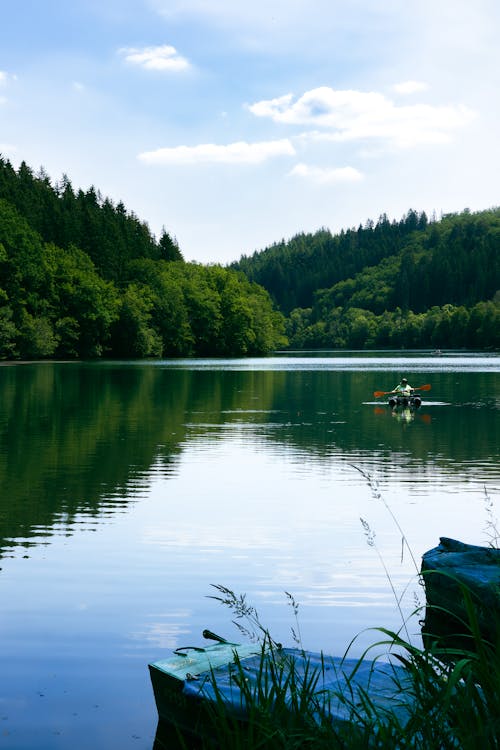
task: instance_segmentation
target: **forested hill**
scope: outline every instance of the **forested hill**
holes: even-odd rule
[[[16,171],[8,160],[0,158],[0,359],[80,358],[85,357],[233,356],[266,354],[285,342],[283,316],[274,310],[268,292],[234,270],[185,262],[176,241],[164,229],[158,242],[146,225],[120,203],[115,205],[94,188],[75,191],[66,176],[55,187],[42,169],[36,176],[24,161]]]
[[[390,222],[384,214],[376,223],[369,221],[363,226],[334,235],[324,229],[314,234],[301,234],[247,257],[243,256],[233,267],[242,271],[252,280],[264,286],[282,311],[289,316],[287,333],[293,347],[443,346],[500,347],[500,208],[475,213],[448,214],[438,221],[429,221],[425,214],[411,210],[399,221]]]
[[[122,203],[115,204],[93,187],[85,191],[74,188],[66,175],[55,186],[43,169],[36,174],[23,162],[17,170],[0,155],[0,359],[30,358],[216,356],[262,355],[287,345],[298,348],[445,347],[500,348],[500,209],[447,215],[439,221],[429,221],[425,214],[411,210],[399,221],[391,221],[384,215],[377,221],[333,235],[325,229],[313,234],[300,234],[224,268],[185,262],[175,239],[164,228],[159,239]]]
[[[370,221],[356,229],[349,229],[334,235],[324,229],[312,234],[299,234],[287,242],[283,241],[249,257],[244,256],[231,266],[242,270],[252,280],[264,286],[285,314],[289,314],[293,309],[311,307],[316,290],[330,288],[339,282],[346,282],[336,288],[334,295],[338,304],[351,303],[378,312],[400,306],[422,311],[433,305],[448,303],[471,305],[480,300],[490,299],[500,286],[500,208],[475,214],[467,213],[448,215],[439,221],[429,222],[426,214],[411,211],[399,221],[390,222],[385,214],[375,223]]]
[[[39,234],[43,240],[64,249],[73,244],[88,254],[100,275],[109,280],[122,281],[127,271],[127,265],[132,259],[143,258],[173,260],[181,260],[182,256],[176,241],[164,229],[158,243],[150,231],[148,225],[141,221],[120,202],[115,205],[92,186],[86,191],[73,189],[70,179],[65,175],[53,187],[48,176],[42,168],[36,176],[24,161],[16,172],[9,161],[0,158],[0,197],[17,209],[33,230]]]

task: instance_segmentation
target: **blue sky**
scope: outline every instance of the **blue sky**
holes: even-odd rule
[[[2,5],[0,31],[0,152],[17,167],[23,159],[36,171],[43,166],[54,183],[67,173],[75,189],[93,186],[116,202],[120,200],[158,235],[163,226],[176,237],[186,260],[226,263],[300,232],[327,227],[336,232],[385,214],[397,220],[411,208],[440,216],[442,212],[485,209],[499,204],[500,3],[493,0],[252,0],[80,0],[20,0]]]

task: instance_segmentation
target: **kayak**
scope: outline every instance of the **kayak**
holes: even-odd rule
[[[422,402],[421,396],[417,394],[413,394],[409,396],[407,396],[396,394],[391,394],[389,398],[388,403],[391,408],[403,407],[413,409],[417,409],[421,406]]]
[[[377,660],[334,657],[295,648],[272,647],[265,649],[260,645],[230,643],[217,636],[219,642],[205,647],[189,647],[176,649],[168,658],[148,664],[156,704],[160,721],[176,727],[182,732],[204,739],[214,739],[214,709],[220,710],[221,704],[227,717],[244,723],[248,717],[245,695],[258,695],[263,684],[269,691],[277,674],[281,676],[279,684],[284,689],[286,702],[293,703],[294,686],[306,681],[310,684],[312,673],[319,675],[312,690],[311,710],[318,723],[327,715],[329,720],[340,725],[353,722],[353,706],[361,712],[366,692],[377,706],[395,711],[401,718],[407,717],[409,708],[407,672],[402,666]],[[347,702],[341,696],[348,696]],[[246,685],[240,690],[243,681]]]
[[[398,406],[409,407],[415,409],[419,408],[422,402],[421,395],[415,391],[427,391],[431,390],[431,384],[426,384],[412,389],[410,395],[405,395],[397,391],[382,391],[380,390],[374,391],[373,395],[376,399],[382,396],[389,396],[388,404],[393,408]]]

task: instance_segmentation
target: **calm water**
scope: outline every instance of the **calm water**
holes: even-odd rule
[[[416,561],[444,535],[479,544],[487,543],[500,495],[499,459],[500,356],[466,355],[323,354],[278,356],[263,360],[214,360],[107,363],[20,364],[0,366],[0,557],[0,747],[10,749],[152,750],[158,720],[146,665],[177,646],[201,644],[203,627],[238,640],[230,612],[209,597],[220,583],[248,596],[277,640],[290,644],[293,613],[283,592],[290,591],[299,603],[299,620],[304,647],[341,655],[353,636],[371,626],[400,627],[401,621],[384,565],[408,615],[422,598],[410,553],[401,554],[401,526]],[[413,385],[433,385],[417,415],[393,414],[373,397],[373,390],[390,390],[404,373]],[[369,632],[354,643],[353,655],[378,636]],[[375,535],[375,546],[369,546],[360,517]],[[418,643],[418,622],[409,626]]]

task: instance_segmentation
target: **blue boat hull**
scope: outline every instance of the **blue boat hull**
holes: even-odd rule
[[[329,696],[327,703],[328,720],[341,726],[352,722],[352,711],[338,696],[344,692],[352,701],[359,697],[359,708],[363,703],[363,693],[368,691],[371,699],[379,706],[392,709],[399,704],[402,714],[407,715],[408,707],[405,690],[408,682],[405,670],[401,666],[377,661],[340,658],[297,649],[275,648],[266,651],[253,647],[222,643],[202,649],[186,649],[184,653],[148,665],[160,721],[175,725],[181,732],[204,738],[214,735],[214,707],[223,705],[228,716],[239,722],[245,722],[248,715],[245,695],[249,686],[251,693],[258,694],[257,685],[261,685],[263,672],[269,675],[280,674],[284,691],[290,691],[289,684],[300,684],[301,680],[310,678],[313,672],[319,677],[315,689],[320,706],[325,695]],[[294,679],[287,683],[287,677],[292,674]],[[247,687],[243,690],[239,689],[243,681]],[[207,669],[207,660],[214,665]],[[316,720],[321,721],[320,710]],[[271,685],[271,678],[264,684]]]

